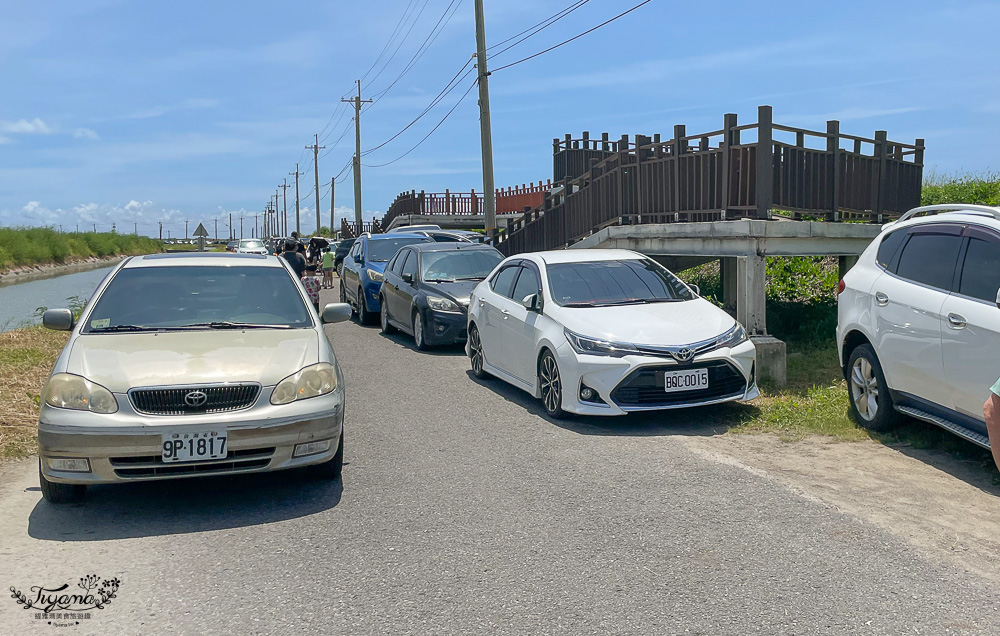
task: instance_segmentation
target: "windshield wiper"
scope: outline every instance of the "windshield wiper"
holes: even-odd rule
[[[594,307],[601,306],[596,303],[592,302],[572,302],[562,304],[563,307],[574,308]]]
[[[457,281],[462,281],[473,280],[480,281],[485,279],[485,276],[472,276],[470,277],[461,277],[454,279]]]
[[[424,282],[429,283],[436,283],[455,282],[456,279],[424,279],[423,283]]]
[[[605,306],[627,305],[636,304],[649,304],[667,302],[675,302],[675,299],[645,298],[631,298],[606,304]]]
[[[105,327],[93,328],[89,331],[92,333],[125,332],[156,331],[163,329],[158,327],[150,327],[134,325],[117,325]]]
[[[229,321],[212,321],[214,322],[195,323],[181,326],[184,328],[190,328],[205,327],[213,329],[287,329],[292,328],[288,325],[263,324],[235,322]]]

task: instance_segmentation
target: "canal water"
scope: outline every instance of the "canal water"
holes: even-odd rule
[[[87,271],[63,275],[51,278],[8,285],[0,287],[0,332],[10,330],[26,324],[37,324],[41,319],[33,317],[37,308],[43,306],[50,308],[68,307],[71,297],[78,297],[82,300],[89,299],[98,285],[115,266],[110,266]]]

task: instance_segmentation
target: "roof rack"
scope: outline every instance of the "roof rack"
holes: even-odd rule
[[[964,211],[986,213],[994,217],[995,219],[1000,220],[1000,208],[976,204],[967,204],[955,203],[953,204],[940,204],[917,207],[910,210],[903,214],[896,222],[897,223],[904,221],[916,215],[928,212],[960,212]]]

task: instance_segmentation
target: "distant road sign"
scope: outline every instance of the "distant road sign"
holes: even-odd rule
[[[209,234],[202,223],[199,224],[195,231],[193,235],[196,237],[208,237]]]

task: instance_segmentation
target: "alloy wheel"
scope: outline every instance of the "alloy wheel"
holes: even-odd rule
[[[540,374],[542,399],[546,409],[550,413],[558,412],[561,407],[562,402],[561,397],[561,385],[558,368],[554,358],[549,352],[542,359]]]
[[[483,371],[483,354],[481,346],[480,335],[478,329],[473,327],[469,334],[469,345],[472,369],[474,373],[477,377],[482,375]]]
[[[858,414],[866,421],[871,421],[877,416],[879,407],[879,398],[878,381],[871,364],[866,358],[858,358],[853,365],[850,377],[851,391],[851,396]]]
[[[416,347],[421,350],[425,347],[422,320],[420,313],[418,311],[414,317],[414,336]]]

